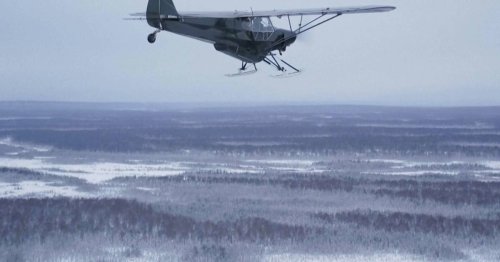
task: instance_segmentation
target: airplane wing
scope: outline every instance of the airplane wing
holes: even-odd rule
[[[397,8],[390,6],[363,6],[361,7],[331,8],[304,9],[292,10],[282,10],[260,11],[249,12],[247,11],[221,12],[190,12],[180,13],[180,17],[193,18],[235,18],[258,17],[270,17],[297,16],[319,15],[338,14],[351,14],[368,13],[389,12]]]
[[[280,18],[284,16],[300,16],[317,15],[340,14],[351,14],[368,13],[389,12],[397,8],[390,6],[362,6],[360,7],[330,8],[305,9],[289,10],[254,11],[254,12],[243,11],[223,12],[180,12],[179,15],[186,18],[236,18],[259,17],[276,17]],[[138,18],[132,18],[129,20],[137,19],[137,20],[145,18],[147,13],[135,13],[130,15]]]

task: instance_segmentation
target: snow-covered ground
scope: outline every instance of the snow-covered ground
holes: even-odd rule
[[[18,158],[8,157],[0,157],[0,167],[15,168],[23,168],[55,175],[74,177],[85,180],[90,183],[101,183],[117,177],[145,176],[152,177],[181,175],[186,172],[193,171],[217,171],[231,173],[262,173],[266,170],[274,170],[288,172],[323,172],[312,165],[315,161],[293,160],[277,160],[263,161],[251,160],[247,163],[255,163],[250,165],[243,163],[237,162],[233,164],[218,162],[207,163],[203,162],[183,161],[170,161],[166,160],[153,163],[145,163],[140,160],[133,160],[121,162],[114,162],[104,161],[89,163],[59,163],[56,158],[52,157]]]
[[[13,140],[12,138],[8,137],[2,137],[4,138],[0,138],[0,146],[4,146],[10,148],[9,152],[7,152],[4,154],[13,156],[31,152],[49,152],[51,149],[51,147],[38,145],[32,145],[24,143],[20,143]]]
[[[0,138],[0,146],[3,146],[3,158],[0,154],[0,167],[31,170],[54,175],[79,178],[93,184],[100,184],[118,177],[156,177],[181,175],[187,172],[207,171],[214,172],[260,174],[271,171],[298,173],[317,173],[330,172],[335,173],[337,165],[329,166],[324,164],[323,159],[233,159],[212,159],[208,160],[198,159],[194,156],[179,160],[172,160],[168,158],[152,160],[146,155],[140,155],[136,158],[123,159],[109,158],[87,152],[72,153],[76,155],[68,156],[62,151],[41,145],[32,145],[18,142],[8,137]],[[482,181],[500,181],[500,161],[490,160],[464,160],[434,161],[397,159],[397,158],[370,158],[362,160],[365,164],[371,165],[365,171],[361,170],[363,174],[399,176],[445,175],[454,176],[462,174],[467,174]],[[20,196],[34,194],[80,196],[74,188],[61,186],[40,182],[25,181],[25,183],[15,184],[0,184],[0,196]],[[462,171],[461,165],[468,167]]]
[[[484,123],[476,123],[473,125],[461,125],[457,124],[447,125],[420,124],[403,124],[397,123],[393,124],[369,123],[363,123],[359,124],[356,124],[356,126],[361,127],[372,127],[391,128],[395,128],[399,129],[403,128],[410,129],[454,129],[477,130],[487,130],[496,128],[493,125]]]
[[[299,254],[275,254],[273,255],[269,255],[264,258],[264,261],[269,262],[301,262],[305,261],[318,262],[354,262],[352,261],[361,262],[398,262],[403,261],[412,262],[429,261],[424,258],[412,255],[404,254],[386,254],[364,255],[359,255],[355,254],[349,255],[321,255]]]
[[[83,192],[78,191],[77,187],[71,186],[66,186],[62,184],[54,182],[49,183],[40,181],[24,181],[17,183],[6,183],[0,182],[0,198],[4,198],[39,197],[61,197],[59,196],[68,197],[92,197],[90,194]]]
[[[481,164],[482,164],[488,167],[488,168],[500,170],[500,161],[482,161]]]
[[[468,161],[444,161],[440,162],[432,161],[424,162],[426,161],[412,161],[392,159],[370,159],[369,163],[380,163],[387,164],[389,167],[385,169],[365,171],[364,174],[375,174],[397,176],[409,176],[434,175],[448,175],[453,176],[461,174],[468,174],[474,176],[483,181],[495,181],[499,180],[500,170],[500,161],[478,161],[474,160]],[[459,167],[451,168],[458,165],[471,165],[469,166],[477,165],[475,169],[461,170]]]
[[[75,157],[74,161],[63,162],[55,156],[45,156],[29,158],[8,156],[0,158],[0,167],[15,168],[21,168],[56,175],[80,178],[90,183],[101,183],[117,177],[154,177],[179,175],[193,171],[217,171],[231,173],[244,173],[257,174],[272,170],[283,172],[300,172],[317,173],[335,171],[335,167],[326,167],[313,160],[288,159],[262,160],[245,160],[229,163],[221,161],[208,163],[200,160],[199,162],[191,160],[181,161],[170,161],[166,159],[162,161],[148,162],[136,159],[119,162],[104,159],[88,162],[79,161]],[[387,167],[371,169],[361,173],[370,174],[377,174],[399,176],[417,176],[431,174],[455,176],[464,173],[474,175],[479,175],[483,178],[489,175],[494,176],[500,174],[500,161],[474,161],[470,162],[460,161],[438,162],[421,162],[392,159],[368,159],[367,163],[380,163],[387,164]],[[455,168],[449,168],[453,165],[466,165],[468,164],[476,164],[484,168],[463,171]]]
[[[457,175],[460,173],[457,171],[452,171],[432,170],[420,170],[418,171],[392,171],[394,172],[388,171],[379,171],[371,172],[372,171],[364,172],[362,173],[366,174],[376,174],[392,176],[412,176],[433,175]]]
[[[247,162],[254,163],[255,163],[278,165],[297,166],[309,166],[314,164],[315,162],[316,161],[308,160],[303,160],[285,159],[277,159],[273,160],[247,160]]]
[[[327,171],[326,169],[318,166],[313,165],[318,161],[309,160],[295,159],[272,159],[268,160],[246,160],[247,163],[253,164],[257,166],[261,169],[272,170],[283,172],[298,172],[317,173],[321,173]]]
[[[100,183],[118,177],[143,176],[165,176],[178,175],[184,173],[188,168],[177,162],[166,163],[162,164],[136,164],[109,162],[101,162],[76,164],[72,163],[64,164],[53,162],[48,159],[44,159],[36,158],[32,159],[12,158],[0,158],[0,167],[15,168],[23,168],[56,175],[80,178],[90,183]]]

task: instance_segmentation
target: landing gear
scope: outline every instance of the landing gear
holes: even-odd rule
[[[160,31],[161,33],[161,30],[156,30],[156,31],[150,34],[149,34],[147,39],[150,44],[154,44],[156,41],[157,35]]]
[[[258,71],[255,63],[253,63],[254,70],[247,70],[248,68],[248,63],[246,62],[242,62],[242,65],[240,69],[239,67],[238,73],[232,74],[226,74],[227,77],[231,77],[242,76],[253,74],[257,72]]]
[[[301,73],[302,71],[298,69],[282,59],[280,59],[282,63],[283,63],[288,67],[294,71],[295,72],[288,73],[286,68],[285,67],[280,65],[275,56],[275,54],[269,52],[269,57],[265,57],[263,61],[270,65],[275,67],[277,70],[281,72],[281,73],[277,75],[273,75],[273,77],[289,77],[297,75]]]
[[[154,34],[149,34],[147,40],[148,38],[148,42],[151,44],[154,44],[156,40],[156,34],[152,33]]]
[[[263,61],[272,66],[276,68],[280,73],[276,75],[271,75],[272,77],[281,78],[285,78],[295,76],[303,72],[282,59],[278,59],[286,66],[282,66],[278,61],[275,54],[269,53],[268,57],[265,57]],[[255,63],[242,62],[241,67],[239,68],[237,73],[231,74],[227,74],[224,76],[231,77],[244,76],[256,73],[258,71]],[[287,71],[287,67],[288,68],[294,71],[289,72]],[[248,65],[253,65],[253,69]]]

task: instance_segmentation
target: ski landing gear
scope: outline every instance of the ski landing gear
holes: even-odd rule
[[[286,65],[288,68],[293,70],[293,72],[287,72],[287,69],[278,62],[274,54],[271,52],[268,57],[264,58],[264,60],[263,61],[272,66],[282,73],[280,73],[276,75],[272,75],[272,77],[280,78],[291,77],[295,76],[301,73],[302,71],[298,69],[282,59],[280,59],[282,63]]]
[[[256,66],[254,62],[253,65],[254,69],[248,70],[248,63],[246,62],[242,62],[242,65],[240,69],[239,67],[238,73],[232,74],[226,74],[227,77],[231,77],[244,76],[253,74],[257,72],[258,71]]]

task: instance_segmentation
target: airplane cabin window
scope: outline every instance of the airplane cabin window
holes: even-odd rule
[[[254,17],[252,20],[252,30],[254,38],[257,41],[265,41],[269,39],[274,32],[275,30],[269,17]]]
[[[253,19],[253,30],[257,32],[274,32],[274,28],[270,19],[271,18],[265,17],[256,17],[254,18]]]

